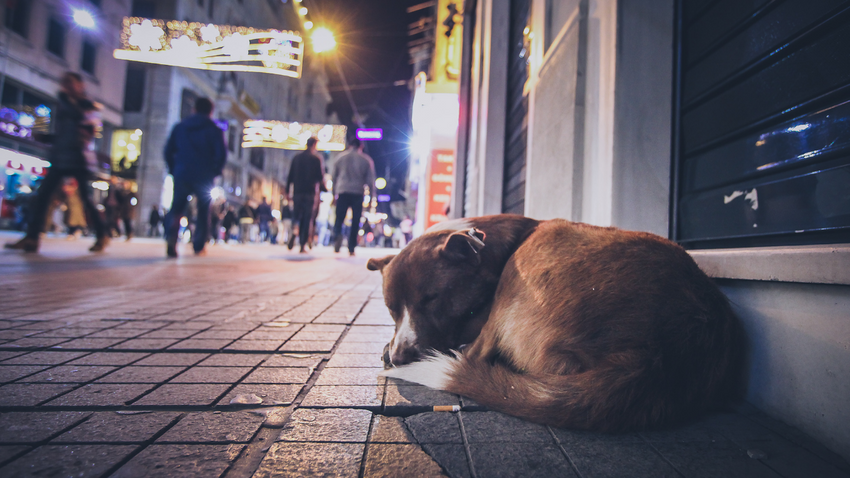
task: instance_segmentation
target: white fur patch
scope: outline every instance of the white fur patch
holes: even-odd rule
[[[407,308],[405,307],[401,323],[394,336],[393,343],[390,353],[390,357],[391,359],[400,348],[402,350],[414,347],[417,342],[417,336],[411,324],[410,316]]]
[[[420,361],[399,367],[388,369],[383,371],[378,375],[387,377],[396,378],[424,385],[434,389],[445,390],[458,363],[459,359],[450,355],[434,352],[434,354],[427,357]]]
[[[425,231],[426,235],[428,233],[442,231],[457,231],[467,229],[469,229],[473,227],[472,223],[467,219],[462,218],[460,219],[455,219],[439,222],[433,225]]]

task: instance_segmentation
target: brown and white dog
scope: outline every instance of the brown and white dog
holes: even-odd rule
[[[444,223],[413,241],[396,256],[369,260],[368,269],[382,271],[385,302],[396,324],[395,336],[385,349],[384,360],[389,368],[382,374],[466,396],[492,409],[547,425],[611,432],[646,428],[670,424],[723,405],[739,391],[743,339],[739,325],[725,297],[681,247],[659,236],[558,220],[539,221],[517,215],[497,215]]]

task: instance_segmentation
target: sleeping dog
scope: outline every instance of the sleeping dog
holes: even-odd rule
[[[397,326],[394,337],[384,350],[385,376],[399,378],[468,397],[494,410],[551,426],[611,432],[657,427],[681,421],[728,402],[740,390],[742,334],[726,298],[680,246],[656,235],[558,220],[540,221],[516,215],[496,215],[438,224],[394,256],[369,260],[368,269],[382,271],[384,300]]]

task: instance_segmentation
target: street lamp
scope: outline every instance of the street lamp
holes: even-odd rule
[[[86,29],[93,29],[96,24],[95,19],[89,11],[82,9],[74,9],[72,12],[72,17],[75,23],[79,26]]]
[[[316,53],[320,53],[331,50],[336,47],[336,41],[332,32],[323,26],[315,30],[312,35],[313,48]]]

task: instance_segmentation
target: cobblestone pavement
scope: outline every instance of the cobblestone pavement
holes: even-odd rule
[[[85,252],[90,242],[47,239],[39,256],[0,251],[0,476],[229,477],[313,476],[420,477],[634,476],[641,477],[848,477],[846,462],[796,430],[745,406],[671,430],[621,435],[603,435],[548,428],[485,410],[457,396],[378,377],[381,350],[394,331],[382,301],[379,274],[365,270],[366,257],[386,252],[358,249],[358,257],[338,256],[323,248],[303,257],[282,247],[223,245],[212,247],[209,256],[165,260],[163,243],[150,240],[116,243],[100,256]],[[432,412],[434,405],[463,405],[460,413]],[[14,237],[0,233],[0,242]]]

